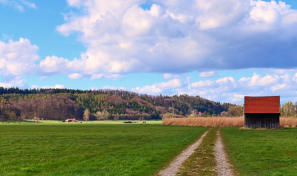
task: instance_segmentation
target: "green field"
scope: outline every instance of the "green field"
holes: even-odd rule
[[[100,175],[138,176],[153,175],[171,160],[183,149],[199,137],[206,129],[197,127],[182,127],[144,124],[128,124],[124,125],[114,124],[62,124],[58,122],[51,124],[44,123],[38,124],[33,124],[29,122],[16,123],[1,123],[0,128],[0,175],[10,176],[46,176],[69,175],[73,176]]]
[[[41,120],[36,123],[33,120],[29,119],[28,120],[20,121],[4,122],[0,122],[0,125],[72,125],[91,124],[110,124],[108,125],[114,124],[118,125],[119,124],[157,124],[162,124],[162,120],[150,120],[146,121],[134,120],[119,120],[117,121],[113,120],[95,121],[88,121],[70,122],[70,123],[54,120]],[[131,122],[132,123],[127,123],[127,122]]]
[[[245,176],[297,176],[297,128],[291,128],[276,130],[241,130],[237,128],[223,128],[222,131],[227,151],[233,164],[240,175]]]

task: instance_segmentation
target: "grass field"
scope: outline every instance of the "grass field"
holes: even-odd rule
[[[222,132],[228,153],[232,162],[239,173],[244,176],[297,176],[297,128],[288,128],[277,130],[241,130],[238,128],[222,128]]]
[[[0,129],[0,175],[11,176],[57,176],[55,175],[64,176],[83,176],[90,175],[90,176],[101,175],[138,176],[153,175],[179,153],[183,149],[199,137],[206,129],[198,127],[183,127],[142,124],[129,124],[125,125],[113,124],[49,124],[29,124],[23,121],[26,125],[9,124],[11,125],[1,124]]]
[[[41,120],[36,123],[33,120],[29,119],[27,120],[22,121],[4,122],[0,122],[0,125],[39,125],[72,125],[91,124],[117,124],[115,125],[124,124],[146,124],[162,124],[162,121],[160,120],[139,121],[137,120],[134,121],[122,120],[115,121],[115,120],[94,121],[86,121],[65,123],[65,122],[54,120]],[[131,123],[124,123],[126,122],[133,122]]]

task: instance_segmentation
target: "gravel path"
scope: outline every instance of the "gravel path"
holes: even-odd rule
[[[160,176],[176,176],[177,173],[183,162],[190,156],[194,153],[195,149],[199,147],[199,146],[202,142],[204,137],[205,137],[208,132],[207,130],[195,143],[191,145],[180,154],[172,161],[168,167],[160,171],[157,175]]]
[[[215,146],[215,156],[217,164],[217,166],[216,168],[218,176],[234,176],[234,174],[231,168],[231,164],[229,162],[227,158],[227,156],[225,152],[224,147],[221,136],[219,129],[217,132],[217,140]]]

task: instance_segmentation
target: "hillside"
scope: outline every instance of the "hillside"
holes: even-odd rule
[[[232,105],[227,103],[223,104],[215,102],[196,96],[181,95],[177,96],[154,96],[139,94],[132,92],[117,90],[103,90],[87,91],[67,89],[26,89],[24,90],[16,88],[0,88],[0,120],[17,120],[37,118],[47,120],[62,120],[69,118],[83,119],[83,113],[87,108],[90,113],[90,120],[115,120],[160,119],[165,115],[176,116],[184,116],[192,114],[196,116],[218,115],[227,111]]]

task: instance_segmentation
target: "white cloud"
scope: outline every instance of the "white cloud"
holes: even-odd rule
[[[59,89],[63,89],[64,87],[64,85],[58,84],[56,84],[53,88]]]
[[[58,31],[66,36],[76,32],[87,49],[81,56],[69,65],[69,69],[81,74],[94,75],[120,74],[134,72],[153,72],[170,73],[185,72],[203,69],[265,68],[271,67],[278,68],[292,68],[297,66],[297,61],[295,53],[297,43],[295,39],[297,35],[297,12],[284,2],[253,0],[186,0],[161,0],[156,0],[149,9],[140,8],[144,1],[132,0],[123,1],[115,0],[85,0],[68,0],[68,5],[81,11],[75,14],[66,15],[65,23],[57,27]],[[81,68],[75,68],[78,64]],[[279,58],[287,58],[282,60]]]
[[[91,80],[98,79],[100,79],[104,77],[103,74],[95,74],[91,76]]]
[[[10,83],[1,83],[0,81],[0,87],[8,88],[13,87]]]
[[[137,87],[133,89],[131,90],[137,92],[144,94],[158,95],[159,94],[177,94],[176,90],[179,88],[181,88],[183,83],[178,79],[173,79],[166,82],[157,83],[157,84],[140,87]]]
[[[65,88],[64,85],[58,84],[57,84],[53,86],[44,86],[32,85],[31,88],[34,89],[41,89],[39,88],[46,89],[61,89]]]
[[[192,83],[191,82],[191,86],[189,87],[194,88],[203,87],[210,86],[215,82],[208,80],[206,81],[200,81]]]
[[[71,79],[77,79],[82,78],[82,75],[78,73],[74,73],[67,76]]]
[[[211,71],[207,72],[202,72],[198,75],[201,77],[206,78],[213,77],[217,74],[215,73],[217,72]]]
[[[178,94],[198,95],[212,100],[222,102],[243,103],[243,96],[267,96],[280,95],[283,103],[289,100],[293,101],[297,101],[297,93],[296,89],[297,85],[296,79],[297,77],[296,70],[284,70],[280,73],[276,70],[262,70],[263,73],[259,74],[254,74],[248,77],[243,77],[236,79],[230,76],[224,77],[219,78],[215,80],[206,80],[194,82],[188,81],[184,81],[180,78],[178,82],[181,83],[174,86],[160,86],[165,84],[174,85],[166,82],[136,88],[131,90],[141,93],[146,93],[156,95],[163,94],[167,94],[171,95]]]
[[[6,43],[0,41],[0,75],[7,77],[8,76],[23,76],[27,74],[31,74],[35,72],[36,67],[35,62],[39,60],[39,57],[37,53],[38,48],[36,45],[32,45],[28,39],[20,38],[18,41],[14,41],[10,40]]]
[[[275,85],[271,87],[272,92],[273,91],[276,91],[282,89],[283,89],[288,85],[284,84],[277,84],[279,85]]]
[[[68,69],[65,67],[69,61],[68,60],[64,58],[60,58],[55,56],[49,56],[40,62],[40,68],[42,72],[47,73],[66,73],[64,72]]]
[[[201,29],[205,30],[209,29],[213,29],[227,26],[236,23],[242,19],[248,12],[250,7],[249,1],[245,0],[211,0],[213,1],[205,0],[196,0],[195,3],[196,7],[200,14],[196,16],[196,21]]]
[[[31,2],[27,0],[0,0],[0,4],[1,2],[2,4],[11,6],[22,12],[26,8],[36,9],[37,8],[36,4]]]
[[[234,78],[232,77],[226,77],[218,79],[216,81],[217,84],[230,84],[231,82],[231,84],[235,82]]]
[[[272,84],[278,82],[278,79],[280,79],[278,75],[270,76],[272,75],[267,75],[263,77],[259,76],[261,75],[255,74],[251,77],[247,78],[244,77],[239,80],[243,83],[249,84],[247,85],[252,86],[267,86]]]
[[[165,73],[164,75],[163,73],[163,77],[164,79],[168,79],[172,78],[172,74],[169,73]]]
[[[166,79],[181,78],[179,77],[185,76],[181,74],[177,74],[165,73],[164,75],[163,73],[163,78]]]
[[[25,86],[25,80],[19,77],[16,77],[12,79],[7,80],[9,81],[0,82],[0,87],[8,88],[17,87],[21,87]]]

